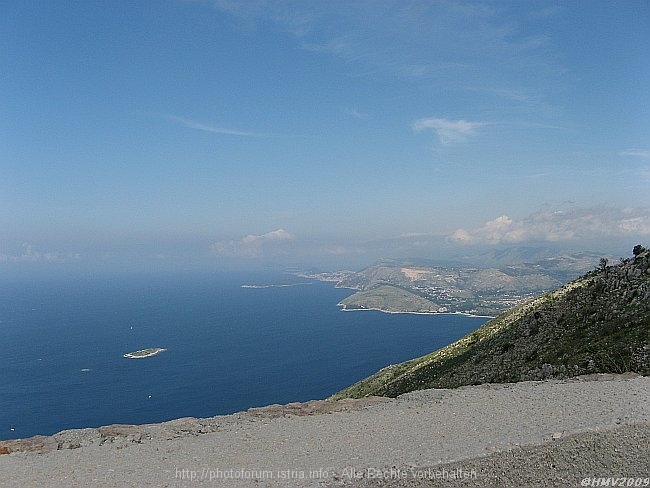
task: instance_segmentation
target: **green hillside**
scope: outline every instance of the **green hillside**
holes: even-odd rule
[[[611,266],[603,260],[597,269],[562,287],[505,312],[455,343],[425,356],[396,365],[392,365],[336,394],[331,398],[360,397],[371,395],[394,396],[410,391],[428,388],[451,388],[474,384],[562,378],[591,373],[634,371],[646,375],[650,373],[650,252],[641,246],[635,246],[633,257]]]
[[[396,313],[413,312],[429,313],[439,311],[439,306],[431,301],[417,295],[406,290],[389,285],[381,285],[372,289],[358,292],[342,300],[338,305],[345,310],[356,310],[373,309]]]

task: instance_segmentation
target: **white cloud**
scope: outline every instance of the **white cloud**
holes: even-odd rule
[[[434,235],[433,233],[427,232],[406,232],[399,235],[399,238],[409,238],[426,237],[430,237]]]
[[[215,8],[239,19],[244,27],[251,30],[271,26],[280,31],[291,34],[301,48],[314,52],[326,54],[342,59],[351,67],[349,75],[387,73],[408,81],[429,80],[439,87],[452,87],[456,89],[477,89],[477,83],[494,90],[509,91],[516,94],[525,93],[526,99],[542,100],[545,92],[565,78],[565,69],[559,64],[553,39],[547,36],[532,34],[525,19],[516,22],[509,4],[497,4],[419,0],[405,2],[361,0],[350,2],[307,2],[299,0],[211,0]],[[507,74],[512,79],[525,79],[527,84],[503,85]],[[531,7],[529,16],[537,11]],[[466,86],[473,79],[471,88]],[[536,73],[532,79],[528,73]]]
[[[619,227],[622,232],[626,234],[650,235],[650,218],[646,217],[636,217],[620,220]]]
[[[368,115],[364,113],[358,111],[357,109],[353,108],[345,108],[341,110],[343,111],[343,113],[351,117],[355,118],[359,120],[364,120],[368,119]]]
[[[283,229],[278,229],[261,235],[249,234],[238,240],[229,240],[219,241],[211,245],[211,250],[218,255],[225,256],[254,257],[282,255],[288,254],[292,247],[285,245],[296,238],[291,234]]]
[[[472,230],[458,229],[448,237],[451,241],[467,244],[498,244],[505,243],[509,244],[530,241],[542,241],[553,242],[626,236],[650,236],[650,208],[633,209],[600,208],[573,208],[566,210],[542,211],[530,215],[518,221],[503,215],[487,222],[482,226]]]
[[[11,255],[7,254],[0,254],[0,262],[62,262],[75,261],[80,259],[80,255],[76,253],[64,255],[52,252],[44,252],[37,250],[31,243],[22,243],[21,250],[18,254]]]
[[[278,229],[264,234],[248,234],[240,239],[232,240],[224,240],[213,243],[210,247],[211,251],[218,256],[240,258],[284,258],[288,257],[295,258],[334,256],[349,256],[366,254],[367,250],[363,243],[346,241],[346,242],[333,241],[328,239],[306,239],[300,238],[282,229]]]
[[[442,118],[421,118],[412,123],[412,128],[417,132],[421,132],[425,130],[430,129],[434,131],[438,137],[440,143],[444,145],[452,143],[465,141],[469,137],[474,135],[477,128],[487,124],[479,122],[471,122],[463,120],[450,120]]]
[[[261,22],[270,21],[282,30],[300,38],[305,36],[310,32],[318,14],[308,9],[303,9],[304,5],[286,0],[213,0],[213,4],[216,9],[231,14],[244,22],[243,26],[248,30],[256,29]],[[310,6],[312,10],[317,9],[318,5]]]
[[[618,153],[622,156],[628,156],[637,157],[645,159],[650,159],[650,150],[634,149],[628,149]]]
[[[241,241],[245,244],[251,244],[256,242],[265,241],[274,241],[289,240],[294,238],[292,235],[283,229],[280,229],[260,235],[256,235],[250,234],[244,237]]]
[[[185,127],[211,133],[226,135],[230,135],[248,137],[259,137],[263,135],[258,133],[225,128],[202,123],[181,117],[171,115],[166,117],[168,119],[178,123]]]
[[[469,244],[473,242],[474,238],[470,232],[463,229],[458,229],[449,236],[450,240],[461,243],[465,244]]]

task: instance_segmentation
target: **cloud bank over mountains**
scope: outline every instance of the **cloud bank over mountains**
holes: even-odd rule
[[[516,219],[503,215],[486,222],[483,226],[468,230],[460,228],[450,235],[449,240],[464,244],[516,244],[532,241],[559,242],[581,240],[609,239],[626,236],[643,238],[650,235],[650,208],[631,209],[605,208],[573,208],[566,210],[552,210],[540,211],[520,219]]]
[[[585,247],[598,251],[624,252],[629,243],[647,245],[650,240],[650,208],[582,207],[570,206],[544,209],[522,217],[504,214],[475,227],[466,226],[447,233],[434,231],[437,222],[430,222],[430,230],[424,228],[391,236],[384,235],[369,239],[301,235],[281,228],[263,233],[249,233],[236,238],[209,239],[206,235],[186,245],[178,242],[171,243],[163,240],[143,242],[139,249],[126,254],[114,250],[109,243],[100,255],[97,250],[89,252],[71,242],[60,248],[43,249],[38,242],[0,248],[0,263],[24,266],[30,263],[45,263],[69,266],[89,265],[96,261],[112,267],[139,259],[156,267],[168,265],[172,266],[200,262],[206,265],[221,263],[265,262],[289,266],[310,264],[316,266],[345,267],[366,266],[380,258],[401,258],[452,259],[464,248],[478,248],[541,245],[558,250],[572,250]],[[191,247],[194,254],[182,251],[186,247]]]
[[[248,234],[240,239],[216,241],[210,248],[212,254],[220,257],[261,259],[341,256],[372,260],[380,258],[402,257],[441,258],[456,253],[458,244],[480,247],[519,245],[546,243],[556,248],[572,248],[578,243],[585,243],[594,248],[604,247],[621,240],[633,240],[643,244],[650,238],[650,208],[580,207],[545,209],[520,218],[503,215],[488,221],[476,228],[460,228],[449,234],[422,231],[406,232],[398,236],[384,237],[368,240],[330,240],[300,237],[290,233],[282,228],[262,234]]]

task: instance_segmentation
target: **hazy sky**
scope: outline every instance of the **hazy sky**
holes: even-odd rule
[[[592,248],[610,239],[648,242],[650,233],[650,5],[647,1],[498,2],[392,1],[281,1],[265,0],[56,1],[4,0],[0,2],[0,263],[73,262],[145,260],[202,262],[294,256],[312,260],[405,254],[431,257],[439,239],[453,246],[540,243],[589,243]]]

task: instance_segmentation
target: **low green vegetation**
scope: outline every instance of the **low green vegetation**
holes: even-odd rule
[[[563,287],[533,299],[498,316],[453,344],[425,356],[396,365],[392,365],[336,394],[333,398],[357,398],[370,395],[395,396],[410,391],[428,388],[452,388],[468,385],[562,378],[591,373],[617,373],[632,371],[646,375],[650,373],[650,252],[641,246],[636,246],[632,257],[612,266],[602,261],[597,268]]]
[[[439,306],[431,301],[417,295],[409,291],[390,285],[384,284],[372,289],[358,292],[340,302],[339,305],[345,310],[360,310],[369,309],[380,310],[388,312],[435,312],[439,311]]]

